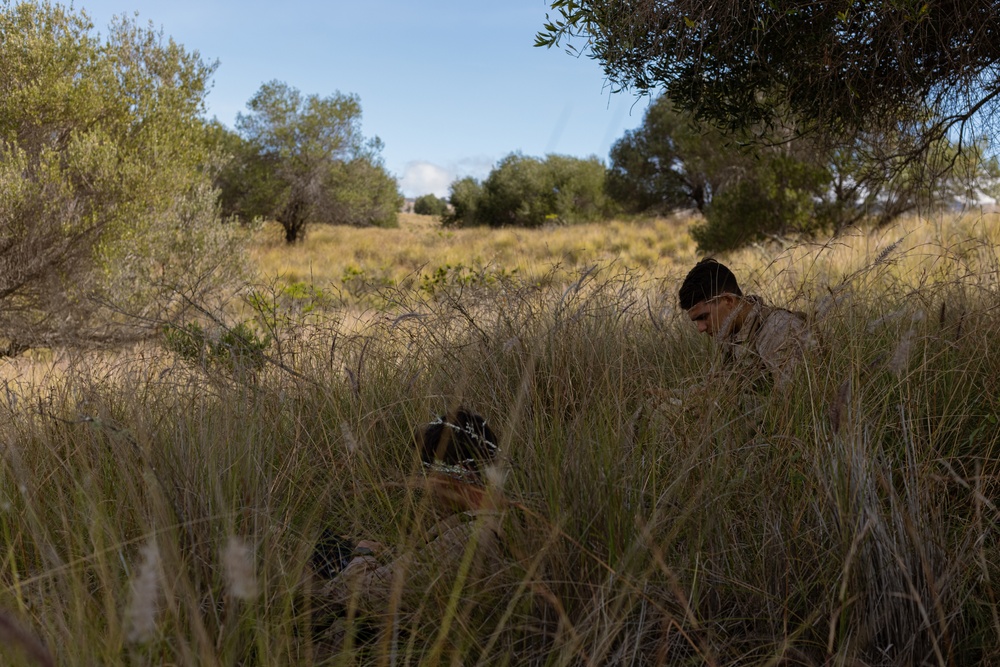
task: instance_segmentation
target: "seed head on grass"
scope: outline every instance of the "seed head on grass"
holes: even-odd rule
[[[889,256],[900,246],[905,237],[901,237],[881,250],[871,265],[876,266],[881,264],[886,261]]]
[[[902,375],[908,368],[914,340],[917,334],[916,327],[917,323],[923,319],[923,314],[918,311],[912,318],[912,322],[910,328],[901,336],[899,341],[888,364],[889,369],[898,376]]]
[[[252,549],[241,537],[231,536],[222,551],[221,556],[228,591],[234,598],[247,601],[251,600],[257,596],[258,592]]]
[[[351,429],[349,424],[346,422],[342,422],[340,426],[342,436],[346,447],[349,454],[353,454],[359,450],[359,444]]]
[[[131,593],[125,616],[126,638],[129,643],[139,644],[147,642],[153,639],[157,631],[156,620],[160,602],[160,556],[155,540],[151,540],[140,549],[141,563],[137,572],[131,581]]]

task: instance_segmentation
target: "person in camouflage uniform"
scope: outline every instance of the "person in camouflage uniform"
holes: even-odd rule
[[[804,314],[768,305],[760,297],[743,294],[732,271],[714,259],[704,259],[688,272],[679,290],[680,306],[697,326],[699,331],[713,337],[724,349],[726,363],[742,369],[755,369],[768,373],[777,387],[787,386],[808,350],[813,349],[816,343]]]
[[[416,434],[414,444],[424,463],[426,474],[417,486],[428,499],[436,517],[420,545],[389,550],[377,542],[362,540],[357,542],[328,529],[321,538],[311,559],[311,588],[315,603],[342,618],[351,606],[367,618],[378,618],[407,603],[409,597],[416,597],[415,607],[435,584],[448,588],[455,578],[474,580],[479,584],[502,574],[507,563],[501,540],[501,526],[506,503],[498,491],[486,488],[483,477],[484,468],[495,463],[498,455],[497,437],[484,418],[474,412],[461,408],[434,419]]]

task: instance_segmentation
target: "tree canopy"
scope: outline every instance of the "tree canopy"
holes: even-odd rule
[[[641,126],[629,131],[612,146],[606,186],[609,195],[627,211],[634,213],[664,213],[681,208],[694,208],[703,213],[715,194],[729,181],[738,179],[753,160],[737,148],[733,141],[711,125],[695,123],[690,115],[676,111],[668,98],[662,96],[647,108]]]
[[[535,41],[539,47],[565,43],[571,51],[583,52],[600,62],[614,89],[665,93],[678,107],[732,131],[771,128],[791,117],[799,134],[817,131],[835,136],[903,130],[914,139],[902,148],[917,155],[934,141],[956,130],[967,131],[996,112],[1000,103],[1000,4],[994,2],[886,0],[879,1],[731,0],[555,0],[550,3],[553,11]]]
[[[261,216],[275,219],[284,227],[287,242],[301,240],[309,223],[334,223],[388,226],[396,225],[396,216],[402,200],[395,181],[384,169],[380,156],[382,145],[378,137],[367,141],[361,133],[361,108],[358,96],[337,92],[329,96],[304,95],[284,82],[272,81],[263,85],[247,104],[248,113],[239,115],[236,124],[238,136],[224,139],[235,159],[222,176],[223,204],[226,211],[247,218]]]
[[[153,30],[141,28],[129,19],[116,19],[102,39],[85,14],[58,5],[27,2],[0,6],[0,328],[4,342],[0,353],[13,354],[30,347],[89,342],[119,342],[143,335],[216,283],[218,266],[235,258],[230,230],[220,225],[209,174],[211,163],[202,118],[204,97],[214,66]]]
[[[777,135],[750,153],[741,132],[725,134],[710,124],[697,122],[692,114],[676,110],[667,97],[661,97],[648,107],[641,125],[613,144],[606,191],[626,211],[636,213],[662,213],[683,208],[696,208],[705,218],[691,230],[701,250],[713,252],[778,235],[838,230],[865,219],[882,225],[915,208],[939,207],[976,199],[981,194],[994,194],[1000,171],[996,157],[988,157],[989,144],[982,140],[958,150],[957,144],[944,138],[930,144],[923,159],[887,172],[862,141],[844,142],[834,148],[812,136]]]
[[[611,203],[605,193],[606,167],[595,156],[585,159],[551,154],[542,159],[513,153],[500,160],[482,184],[469,177],[452,182],[450,200],[452,211],[442,219],[445,224],[463,226],[484,224],[495,227],[514,226],[537,227],[549,223],[572,224],[603,219],[609,217]]]
[[[429,193],[416,198],[413,207],[413,213],[424,215],[445,216],[449,212],[447,200],[438,197],[432,193]]]

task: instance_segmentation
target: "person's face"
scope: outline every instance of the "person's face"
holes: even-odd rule
[[[714,336],[718,334],[732,313],[737,304],[737,296],[728,293],[697,303],[687,311],[691,320],[697,325],[699,333],[704,333],[710,336]]]

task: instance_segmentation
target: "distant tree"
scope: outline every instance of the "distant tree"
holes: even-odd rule
[[[102,38],[84,14],[49,3],[23,2],[0,5],[0,310],[0,355],[11,355],[32,347],[83,344],[114,344],[147,336],[164,320],[174,316],[229,275],[220,268],[236,269],[240,255],[231,228],[219,224],[214,193],[208,176],[214,164],[202,118],[204,97],[213,67],[153,30],[141,28],[129,19],[117,19]]]
[[[374,150],[337,164],[331,174],[328,182],[331,210],[330,219],[340,224],[359,226],[398,227],[398,214],[406,200],[399,191],[397,181],[386,170],[378,154],[382,145],[379,141]]]
[[[479,181],[471,177],[465,177],[453,182],[450,186],[450,192],[449,201],[451,205],[451,212],[442,219],[442,223],[447,226],[471,226],[484,224],[479,211],[484,195],[482,186]]]
[[[606,219],[612,215],[612,203],[606,194],[607,168],[596,156],[584,159],[568,156],[550,154],[544,159],[545,188],[542,198],[548,210],[546,218],[569,224],[596,221]]]
[[[226,211],[245,217],[263,216],[275,219],[284,226],[286,242],[292,243],[303,238],[308,223],[326,223],[395,225],[400,198],[397,186],[388,187],[389,181],[395,182],[385,170],[378,156],[381,146],[379,139],[365,140],[361,132],[361,108],[358,96],[335,93],[329,97],[303,96],[297,89],[277,80],[264,84],[248,103],[249,113],[237,116],[236,129],[246,144],[235,146],[234,162],[223,177]]]
[[[494,227],[511,226],[538,227],[548,222],[561,223],[576,223],[602,219],[610,216],[611,204],[604,191],[606,167],[596,158],[583,159],[549,154],[544,160],[513,153],[501,160],[482,184],[470,178],[461,179],[451,185],[452,213],[444,219],[445,224],[460,225],[486,224]]]
[[[911,157],[922,154],[955,130],[967,140],[977,118],[989,123],[1000,108],[1000,4],[993,2],[879,2],[771,0],[709,2],[705,0],[552,0],[553,13],[536,39],[537,46],[553,46],[565,41],[574,52],[577,44],[601,64],[613,87],[643,92],[663,91],[679,108],[727,129],[743,131],[767,141],[769,132],[789,117],[796,135],[824,134],[833,141],[853,143],[860,135],[890,131],[911,138],[896,145]]]
[[[483,183],[483,197],[478,208],[478,216],[491,227],[516,226],[535,227],[543,225],[548,214],[556,215],[545,198],[547,187],[546,176],[542,160],[513,153],[502,159],[493,169]]]
[[[415,200],[413,208],[413,213],[424,215],[444,216],[449,213],[448,201],[433,194],[429,193],[421,196]]]
[[[735,146],[736,141],[709,125],[697,123],[691,115],[675,110],[668,97],[661,97],[647,108],[641,127],[629,131],[612,146],[607,181],[607,193],[627,211],[635,213],[645,212],[664,213],[681,208],[694,208],[703,213],[715,193],[749,166],[751,158]]]
[[[892,134],[870,136],[834,147],[813,137],[800,137],[783,126],[772,133],[766,146],[756,146],[741,132],[727,134],[695,119],[693,115],[675,107],[663,96],[649,106],[641,126],[629,132],[612,147],[607,186],[609,194],[628,212],[658,213],[694,206],[705,218],[691,232],[703,251],[720,251],[776,235],[837,230],[866,219],[882,225],[915,208],[946,205],[996,181],[996,159],[988,156],[989,143],[983,140],[961,151],[949,140],[935,141],[922,161],[872,154],[875,149],[889,154],[904,137]],[[888,164],[893,158],[902,162],[897,166]]]

